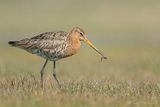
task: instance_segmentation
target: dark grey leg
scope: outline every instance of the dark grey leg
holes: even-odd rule
[[[61,87],[61,86],[56,76],[55,67],[56,69],[56,63],[57,62],[53,61],[53,76],[57,83],[60,89]]]
[[[41,87],[43,87],[43,79],[44,69],[48,61],[48,60],[47,58],[40,72],[41,74]]]

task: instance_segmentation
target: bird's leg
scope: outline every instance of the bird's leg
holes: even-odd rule
[[[60,89],[61,87],[61,86],[56,76],[55,67],[56,69],[56,63],[57,62],[53,61],[53,76],[57,83]]]
[[[43,87],[43,79],[44,69],[48,61],[48,60],[47,58],[40,72],[41,74],[41,87]]]

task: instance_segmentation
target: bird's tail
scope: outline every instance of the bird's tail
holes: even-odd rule
[[[28,40],[27,38],[22,40],[16,41],[9,41],[8,44],[12,46],[19,47],[23,47],[29,42],[29,38]]]
[[[9,45],[21,48],[25,48],[31,45],[27,45],[30,40],[27,38],[25,39],[24,39],[17,41],[9,41],[8,43]]]
[[[8,44],[12,46],[17,46],[17,42],[19,41],[9,41]]]

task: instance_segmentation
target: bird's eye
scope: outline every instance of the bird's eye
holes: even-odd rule
[[[80,35],[83,36],[83,34],[84,33],[80,32]]]

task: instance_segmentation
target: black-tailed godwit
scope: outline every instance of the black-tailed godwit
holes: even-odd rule
[[[33,54],[36,54],[46,59],[46,60],[40,72],[41,74],[41,85],[43,88],[43,79],[44,69],[48,61],[53,61],[53,76],[55,79],[59,87],[61,86],[56,76],[55,69],[56,65],[56,61],[63,58],[71,56],[77,53],[77,52],[80,48],[81,44],[80,41],[83,41],[99,53],[102,57],[100,58],[105,59],[106,59],[106,57],[86,38],[86,34],[85,31],[78,27],[75,27],[68,33],[64,31],[48,32],[40,34],[31,38],[27,38],[17,41],[9,41],[8,43],[13,46],[18,47],[27,51]]]

